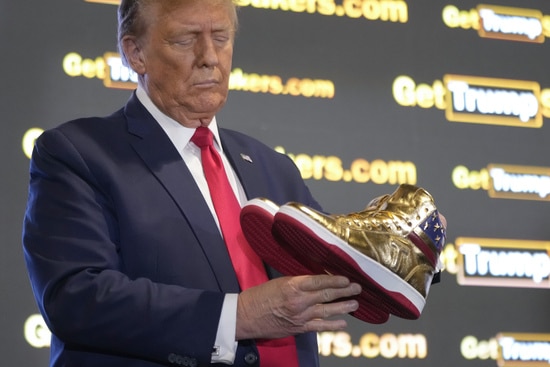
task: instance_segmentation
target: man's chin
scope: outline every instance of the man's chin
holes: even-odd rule
[[[200,98],[196,103],[190,106],[189,110],[192,111],[195,115],[203,117],[213,116],[220,111],[223,106],[224,106],[226,101],[226,97],[220,98],[218,94],[204,98]]]

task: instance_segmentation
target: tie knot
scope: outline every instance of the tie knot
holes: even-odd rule
[[[191,141],[201,148],[205,147],[212,146],[213,142],[213,135],[211,131],[207,128],[205,127],[198,127],[195,132],[191,139]]]

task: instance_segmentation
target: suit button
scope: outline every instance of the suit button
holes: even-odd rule
[[[173,353],[170,353],[168,357],[168,361],[171,363],[176,363],[176,361],[177,355]]]
[[[255,364],[258,360],[258,356],[257,354],[253,352],[250,352],[246,354],[244,358],[245,362],[249,365],[251,365]]]

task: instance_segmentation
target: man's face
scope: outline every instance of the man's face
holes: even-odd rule
[[[192,127],[208,124],[213,116],[219,111],[226,101],[232,58],[235,29],[231,3],[221,0],[202,0],[178,1],[164,0],[155,2],[146,8],[143,17],[145,24],[145,33],[136,42],[140,61],[137,66],[130,62],[142,79],[143,84],[152,100],[159,109],[185,126]]]

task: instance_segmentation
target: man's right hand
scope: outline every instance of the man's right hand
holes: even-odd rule
[[[332,317],[346,314],[358,310],[358,301],[348,298],[360,294],[361,290],[360,285],[350,282],[346,277],[326,275],[314,275],[312,276],[301,276],[276,278],[258,286],[247,289],[240,294],[238,299],[236,339],[274,339],[309,332],[317,332],[331,330],[341,330],[348,326],[344,319],[331,319]],[[346,299],[341,301],[333,302],[339,299]]]

